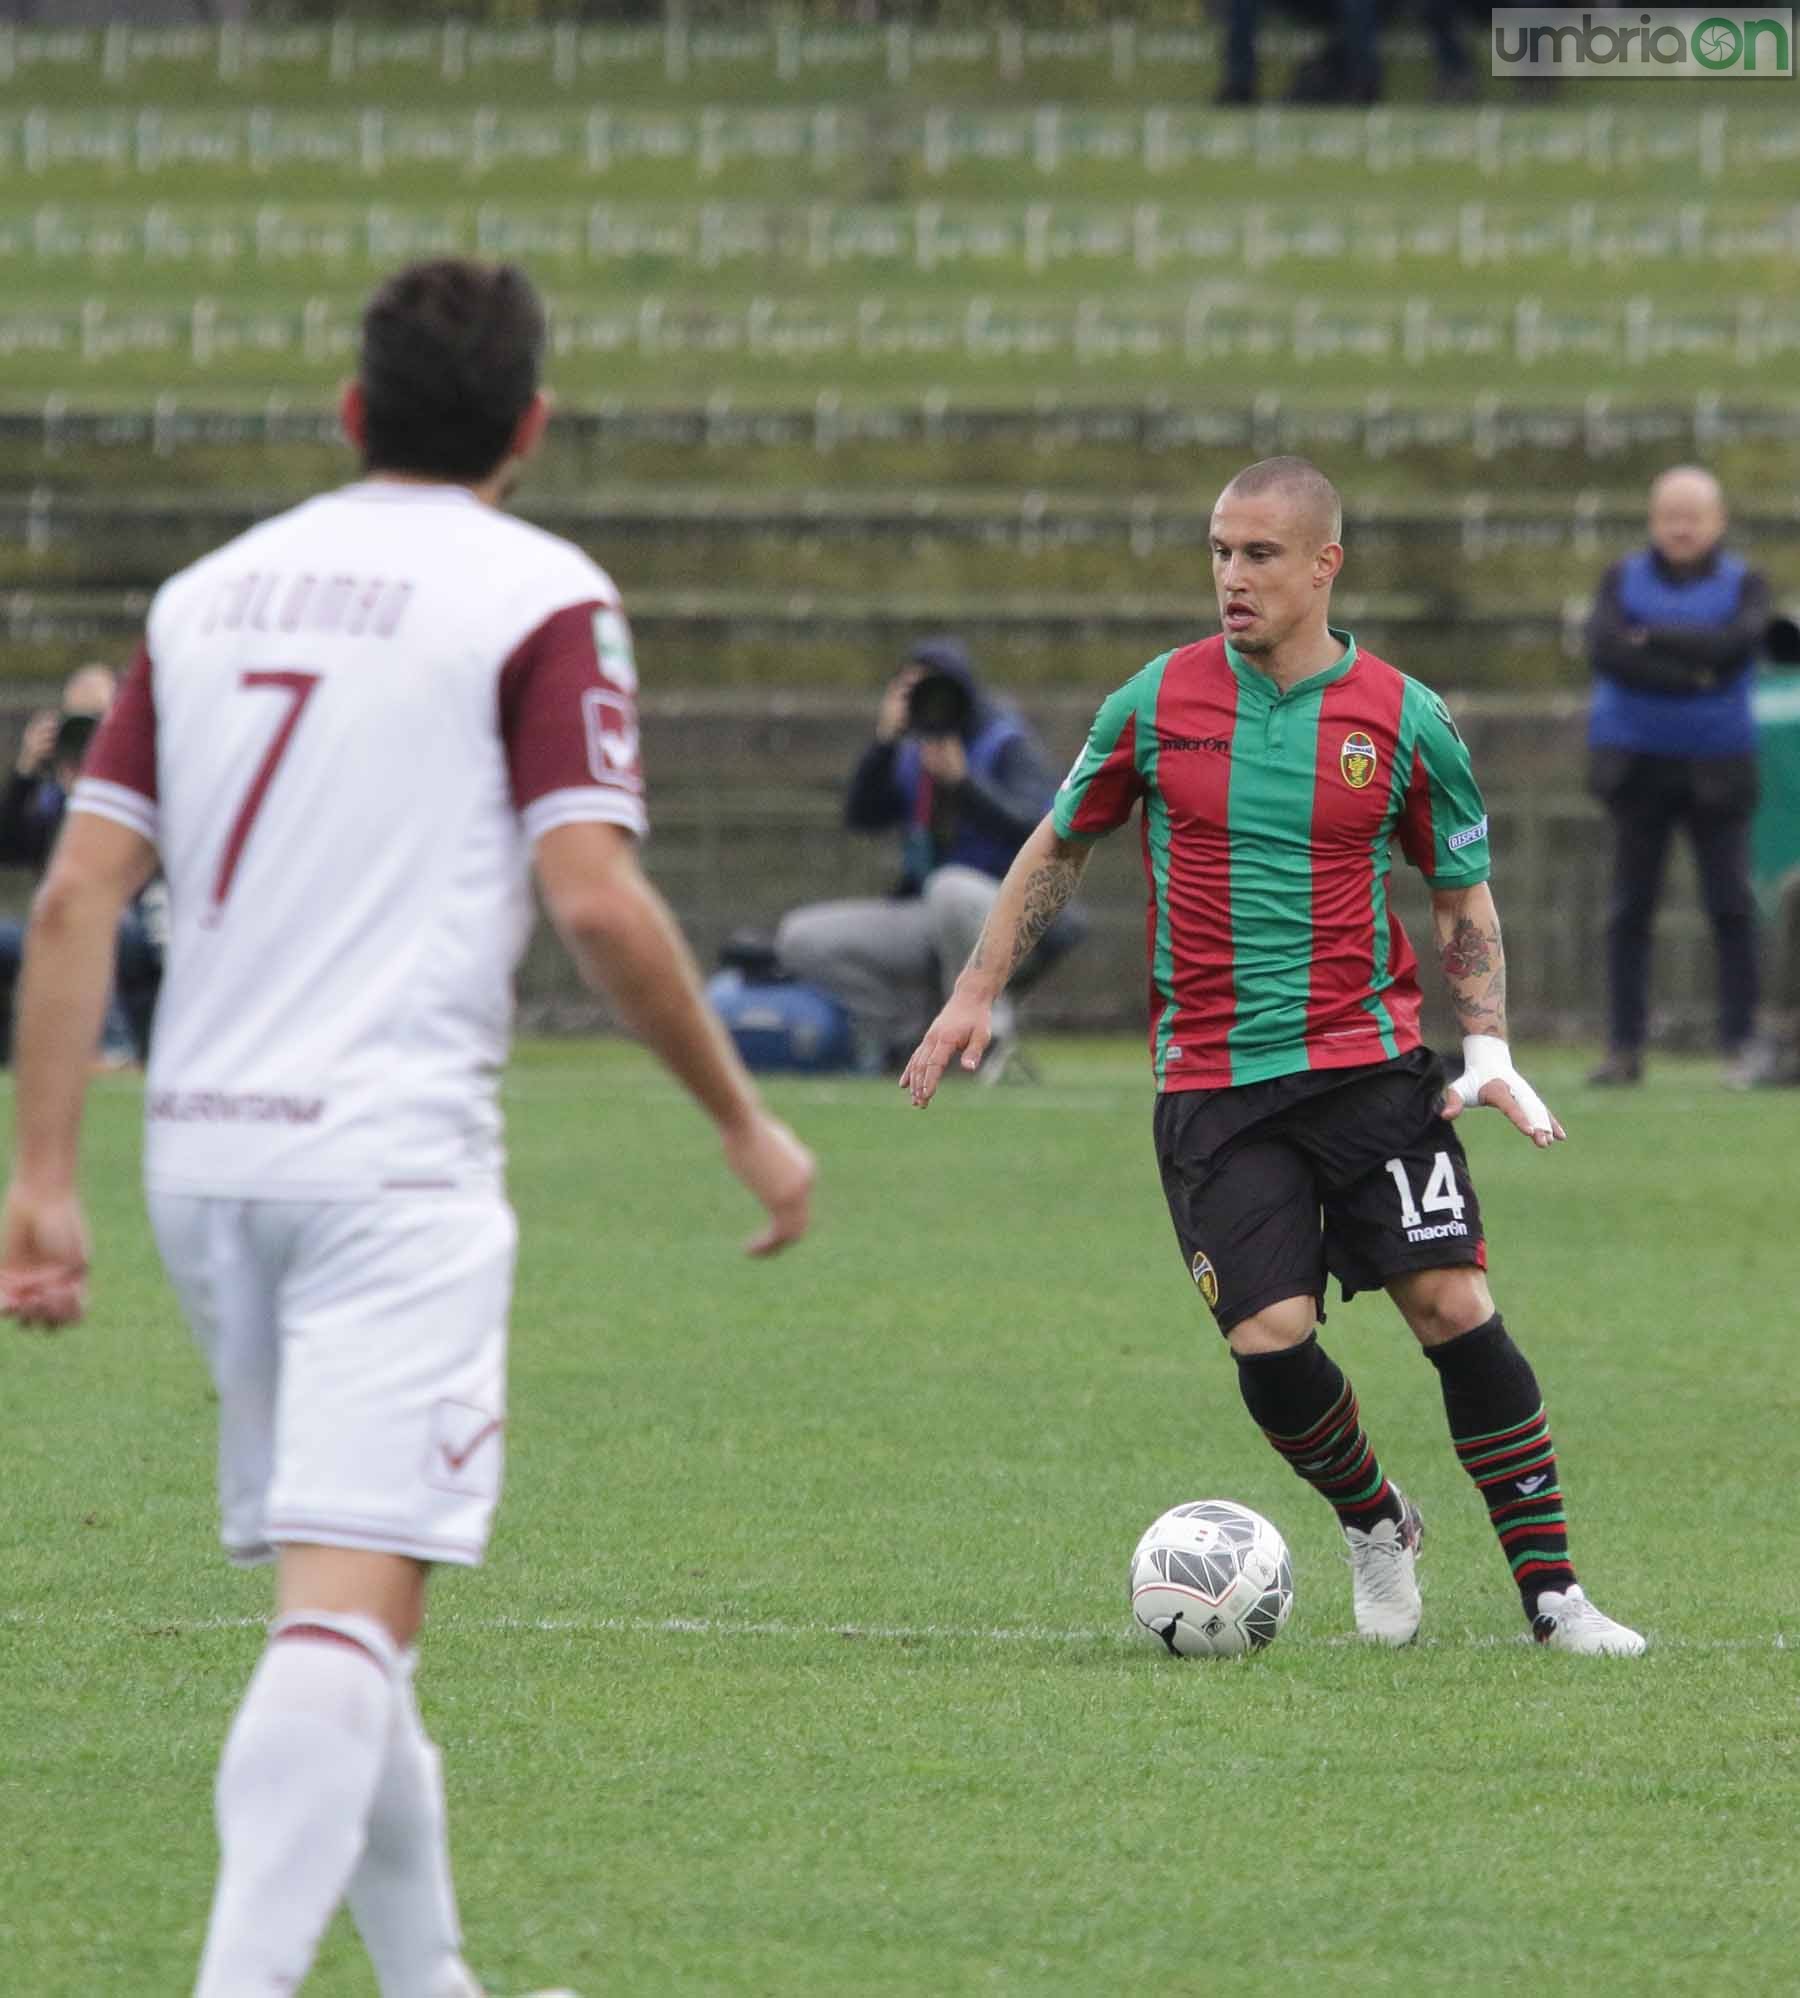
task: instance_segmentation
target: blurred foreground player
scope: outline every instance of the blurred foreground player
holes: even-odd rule
[[[342,420],[367,476],[256,528],[169,581],[152,604],[145,647],[89,756],[32,920],[18,1036],[18,1146],[0,1262],[6,1308],[27,1323],[68,1323],[81,1311],[88,1242],[74,1187],[83,1087],[107,986],[117,914],[161,860],[171,891],[173,936],[147,1090],[146,1182],[158,1245],[219,1386],[222,1537],[233,1560],[278,1562],[278,1615],[225,1747],[216,1789],[221,1861],[198,1998],[275,1998],[300,1986],[331,1914],[347,1897],[386,1998],[480,1998],[461,1953],[437,1754],[423,1733],[410,1682],[431,1564],[480,1562],[501,1483],[506,1328],[517,1230],[504,1193],[496,1076],[509,1039],[511,972],[530,928],[530,870],[576,964],[713,1117],[728,1165],[768,1212],[752,1253],[776,1251],[806,1230],[811,1156],[765,1109],[704,1004],[680,933],[634,857],[645,824],[629,636],[611,580],[578,550],[497,510],[544,429],[542,308],[517,270],[446,261],[402,271],[373,298]]]
[[[1355,1392],[1315,1336],[1329,1273],[1345,1292],[1385,1287],[1437,1370],[1457,1456],[1480,1489],[1536,1638],[1569,1652],[1637,1654],[1645,1642],[1589,1602],[1572,1568],[1553,1445],[1536,1379],[1493,1306],[1476,1195],[1452,1120],[1471,1104],[1493,1105],[1540,1148],[1565,1134],[1510,1061],[1499,923],[1488,885],[1488,823],[1463,745],[1440,699],[1328,625],[1330,590],[1343,561],[1338,495],[1310,462],[1276,457],[1238,473],[1213,510],[1210,549],[1224,634],[1162,655],[1108,699],[1050,814],[1019,853],[958,986],[901,1077],[917,1105],[927,1104],[952,1058],[974,1067],[988,1044],[992,1004],[1026,950],[1077,887],[1092,841],[1143,808],[1159,1167],[1184,1258],[1235,1355],[1242,1398],[1273,1446],[1334,1508],[1349,1543],[1357,1631],[1372,1642],[1405,1644],[1420,1625],[1418,1510],[1387,1477],[1362,1427]],[[1439,961],[1464,1035],[1464,1072],[1450,1084],[1420,1037],[1416,959],[1385,897],[1392,839],[1430,882]]]

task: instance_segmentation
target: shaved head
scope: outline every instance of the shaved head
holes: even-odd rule
[[[1655,479],[1650,490],[1650,503],[1653,508],[1659,500],[1678,499],[1691,503],[1715,506],[1723,511],[1724,499],[1722,487],[1715,476],[1701,467],[1686,465],[1669,468]]]
[[[1244,500],[1271,497],[1294,508],[1304,533],[1319,546],[1340,541],[1342,530],[1342,511],[1340,497],[1329,479],[1309,459],[1285,454],[1258,461],[1235,475],[1219,498],[1221,504],[1231,497]]]
[[[1667,469],[1653,482],[1649,497],[1648,521],[1651,544],[1665,559],[1679,567],[1705,561],[1726,533],[1727,515],[1723,492],[1718,480],[1703,468],[1685,465]]]

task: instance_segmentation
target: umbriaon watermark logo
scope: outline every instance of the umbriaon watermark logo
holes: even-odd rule
[[[1491,68],[1495,76],[1676,77],[1792,78],[1793,10],[1738,12],[1627,7],[1564,8],[1503,7],[1492,11]]]

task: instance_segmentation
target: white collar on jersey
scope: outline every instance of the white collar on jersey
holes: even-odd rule
[[[478,505],[484,504],[470,488],[455,482],[391,479],[377,475],[336,489],[334,497],[397,503],[442,503]]]

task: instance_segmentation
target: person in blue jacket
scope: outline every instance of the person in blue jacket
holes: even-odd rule
[[[902,872],[891,896],[813,903],[790,912],[780,925],[775,945],[785,969],[837,996],[854,1018],[859,1065],[872,1071],[894,1063],[938,1006],[972,949],[1014,855],[1047,810],[1057,783],[1033,734],[1016,710],[983,689],[959,640],[942,636],[917,645],[881,697],[873,737],[856,763],[846,799],[845,821],[854,832],[901,834]],[[1002,1059],[1013,1029],[1010,1018],[997,1022],[995,1042]]]
[[[1589,1080],[1604,1087],[1641,1082],[1647,1033],[1652,933],[1672,837],[1683,826],[1692,844],[1718,959],[1718,1033],[1728,1085],[1743,1087],[1763,1079],[1755,1029],[1758,994],[1758,944],[1749,837],[1759,786],[1751,700],[1755,663],[1770,621],[1769,585],[1723,545],[1727,516],[1721,487],[1708,472],[1684,465],[1662,473],[1651,488],[1648,543],[1607,570],[1587,630],[1594,680],[1589,726],[1591,786],[1614,826],[1614,873],[1607,928],[1608,1052]]]

